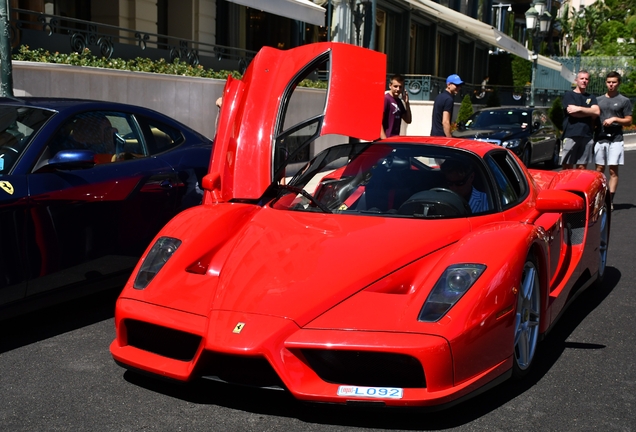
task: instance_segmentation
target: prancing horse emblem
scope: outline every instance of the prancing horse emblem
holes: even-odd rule
[[[12,184],[7,181],[0,181],[0,188],[4,190],[6,192],[11,195],[14,193],[14,188]]]
[[[241,332],[245,325],[246,324],[242,322],[238,322],[233,331],[233,333],[241,333]]]

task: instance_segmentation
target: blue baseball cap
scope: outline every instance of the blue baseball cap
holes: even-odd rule
[[[454,74],[451,75],[447,77],[446,83],[447,85],[451,83],[457,85],[462,85],[463,83],[463,82],[459,76],[460,75]]]

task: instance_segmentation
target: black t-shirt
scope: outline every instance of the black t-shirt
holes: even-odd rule
[[[445,136],[442,120],[443,120],[443,111],[449,111],[452,122],[452,117],[454,105],[454,97],[449,91],[443,90],[436,98],[434,102],[432,117],[432,123],[431,136]]]
[[[593,138],[593,131],[594,119],[592,116],[582,117],[573,117],[567,113],[567,106],[572,105],[579,106],[588,108],[595,105],[598,105],[596,97],[588,93],[577,93],[573,91],[568,91],[563,95],[562,104],[564,110],[563,133],[563,138],[574,137],[585,137],[591,139]]]

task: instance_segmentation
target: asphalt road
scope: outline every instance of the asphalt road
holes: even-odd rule
[[[621,170],[621,182],[615,199],[606,283],[603,289],[586,291],[574,303],[541,345],[535,369],[523,382],[504,384],[447,411],[428,413],[417,410],[358,410],[328,406],[303,405],[282,392],[262,391],[207,382],[181,386],[131,374],[118,367],[109,356],[108,346],[114,336],[113,309],[117,291],[108,292],[59,307],[0,323],[0,431],[249,431],[294,430],[317,431],[372,430],[535,431],[631,431],[636,429],[636,332],[633,327],[636,314],[636,271],[634,260],[636,197],[636,152],[626,152],[626,165]]]

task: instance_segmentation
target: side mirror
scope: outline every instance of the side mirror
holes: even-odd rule
[[[463,131],[466,130],[466,126],[465,123],[461,122],[458,122],[457,125],[457,130]]]
[[[541,127],[541,123],[539,121],[535,121],[533,124],[533,129],[535,130],[539,130]]]
[[[584,202],[583,198],[573,193],[564,190],[546,189],[540,191],[535,202],[535,209],[541,213],[558,212],[575,212],[583,210],[584,206]]]
[[[47,166],[59,170],[71,170],[92,168],[95,164],[95,151],[87,150],[75,149],[77,150],[61,150],[48,160]]]

